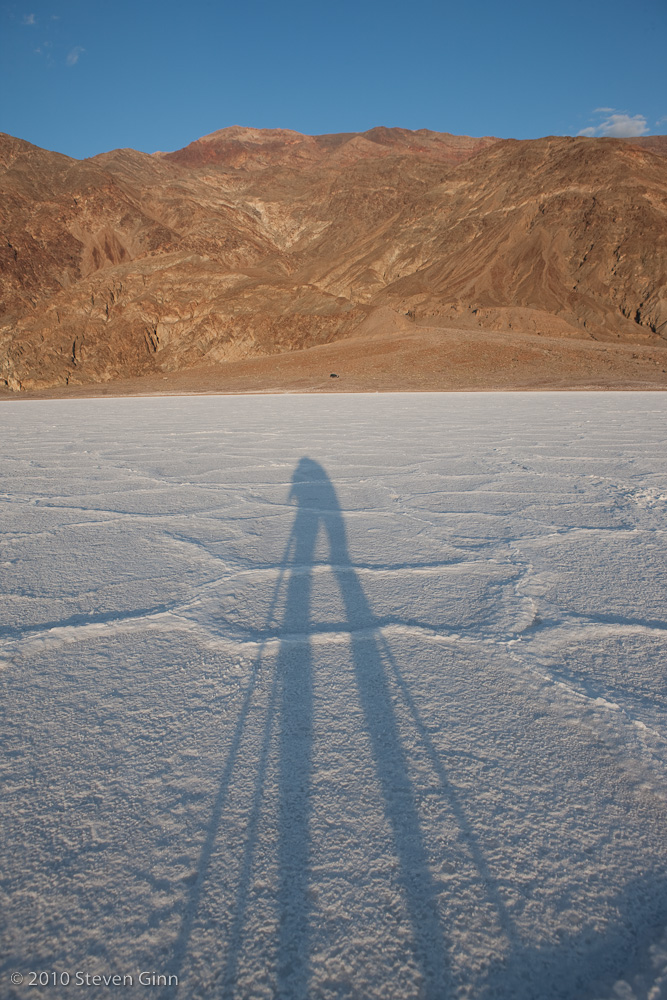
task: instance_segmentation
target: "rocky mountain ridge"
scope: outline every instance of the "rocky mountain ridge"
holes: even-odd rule
[[[664,344],[667,333],[667,138],[627,140],[556,137],[526,141],[460,137],[424,130],[374,129],[362,134],[307,137],[295,132],[232,127],[208,135],[173,153],[148,154],[119,149],[80,162],[0,134],[1,245],[0,250],[0,377],[12,390],[102,381],[285,352],[360,337],[376,338],[422,324],[447,329],[513,329],[532,334],[643,344]]]

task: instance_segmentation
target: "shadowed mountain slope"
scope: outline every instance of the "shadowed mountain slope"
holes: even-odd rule
[[[297,350],[359,337],[378,338],[422,325],[447,330],[485,329],[660,346],[667,337],[667,164],[662,136],[641,141],[558,137],[529,141],[474,139],[430,132],[377,128],[364,133],[311,137],[288,131],[233,127],[211,134],[174,153],[147,154],[120,149],[80,162],[0,134],[1,230],[0,377],[13,389],[104,381]]]

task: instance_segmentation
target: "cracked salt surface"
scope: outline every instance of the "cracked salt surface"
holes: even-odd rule
[[[305,998],[660,998],[667,995],[667,491],[666,396],[655,393],[217,397],[16,402],[1,405],[0,664],[3,792],[0,996],[22,998],[28,987],[10,984],[13,970],[132,974],[136,994],[139,969],[179,976],[179,990],[157,990],[162,997]],[[49,986],[49,996],[71,996],[73,987]]]

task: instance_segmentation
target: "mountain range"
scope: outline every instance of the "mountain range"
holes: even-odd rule
[[[582,374],[598,361],[601,374],[622,357],[628,383],[667,384],[667,136],[632,139],[552,137],[519,141],[392,128],[312,137],[291,131],[230,127],[210,134],[175,152],[143,153],[124,148],[79,161],[0,133],[0,378],[7,393],[100,384],[112,386],[130,378],[169,380],[189,373],[231,372],[241,364],[278,377],[288,352],[324,373],[356,356],[354,388],[364,388],[364,374],[382,356],[397,355],[388,387],[410,387],[419,368],[431,388],[437,387],[436,366],[463,362],[474,382],[475,363],[487,372],[521,368],[521,351],[534,354],[535,386],[552,384],[558,358],[580,356]]]

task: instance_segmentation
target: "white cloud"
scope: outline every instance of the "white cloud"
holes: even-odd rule
[[[31,25],[31,26],[36,24],[36,18],[34,12],[23,17],[22,23],[25,25]]]
[[[75,46],[68,54],[66,58],[66,62],[67,66],[74,66],[78,62],[80,55],[86,50],[80,46]]]
[[[617,137],[636,137],[648,134],[650,130],[645,116],[640,114],[633,115],[610,108],[597,108],[594,113],[607,115],[598,124],[582,129],[578,134],[579,136],[598,137],[606,136]]]

